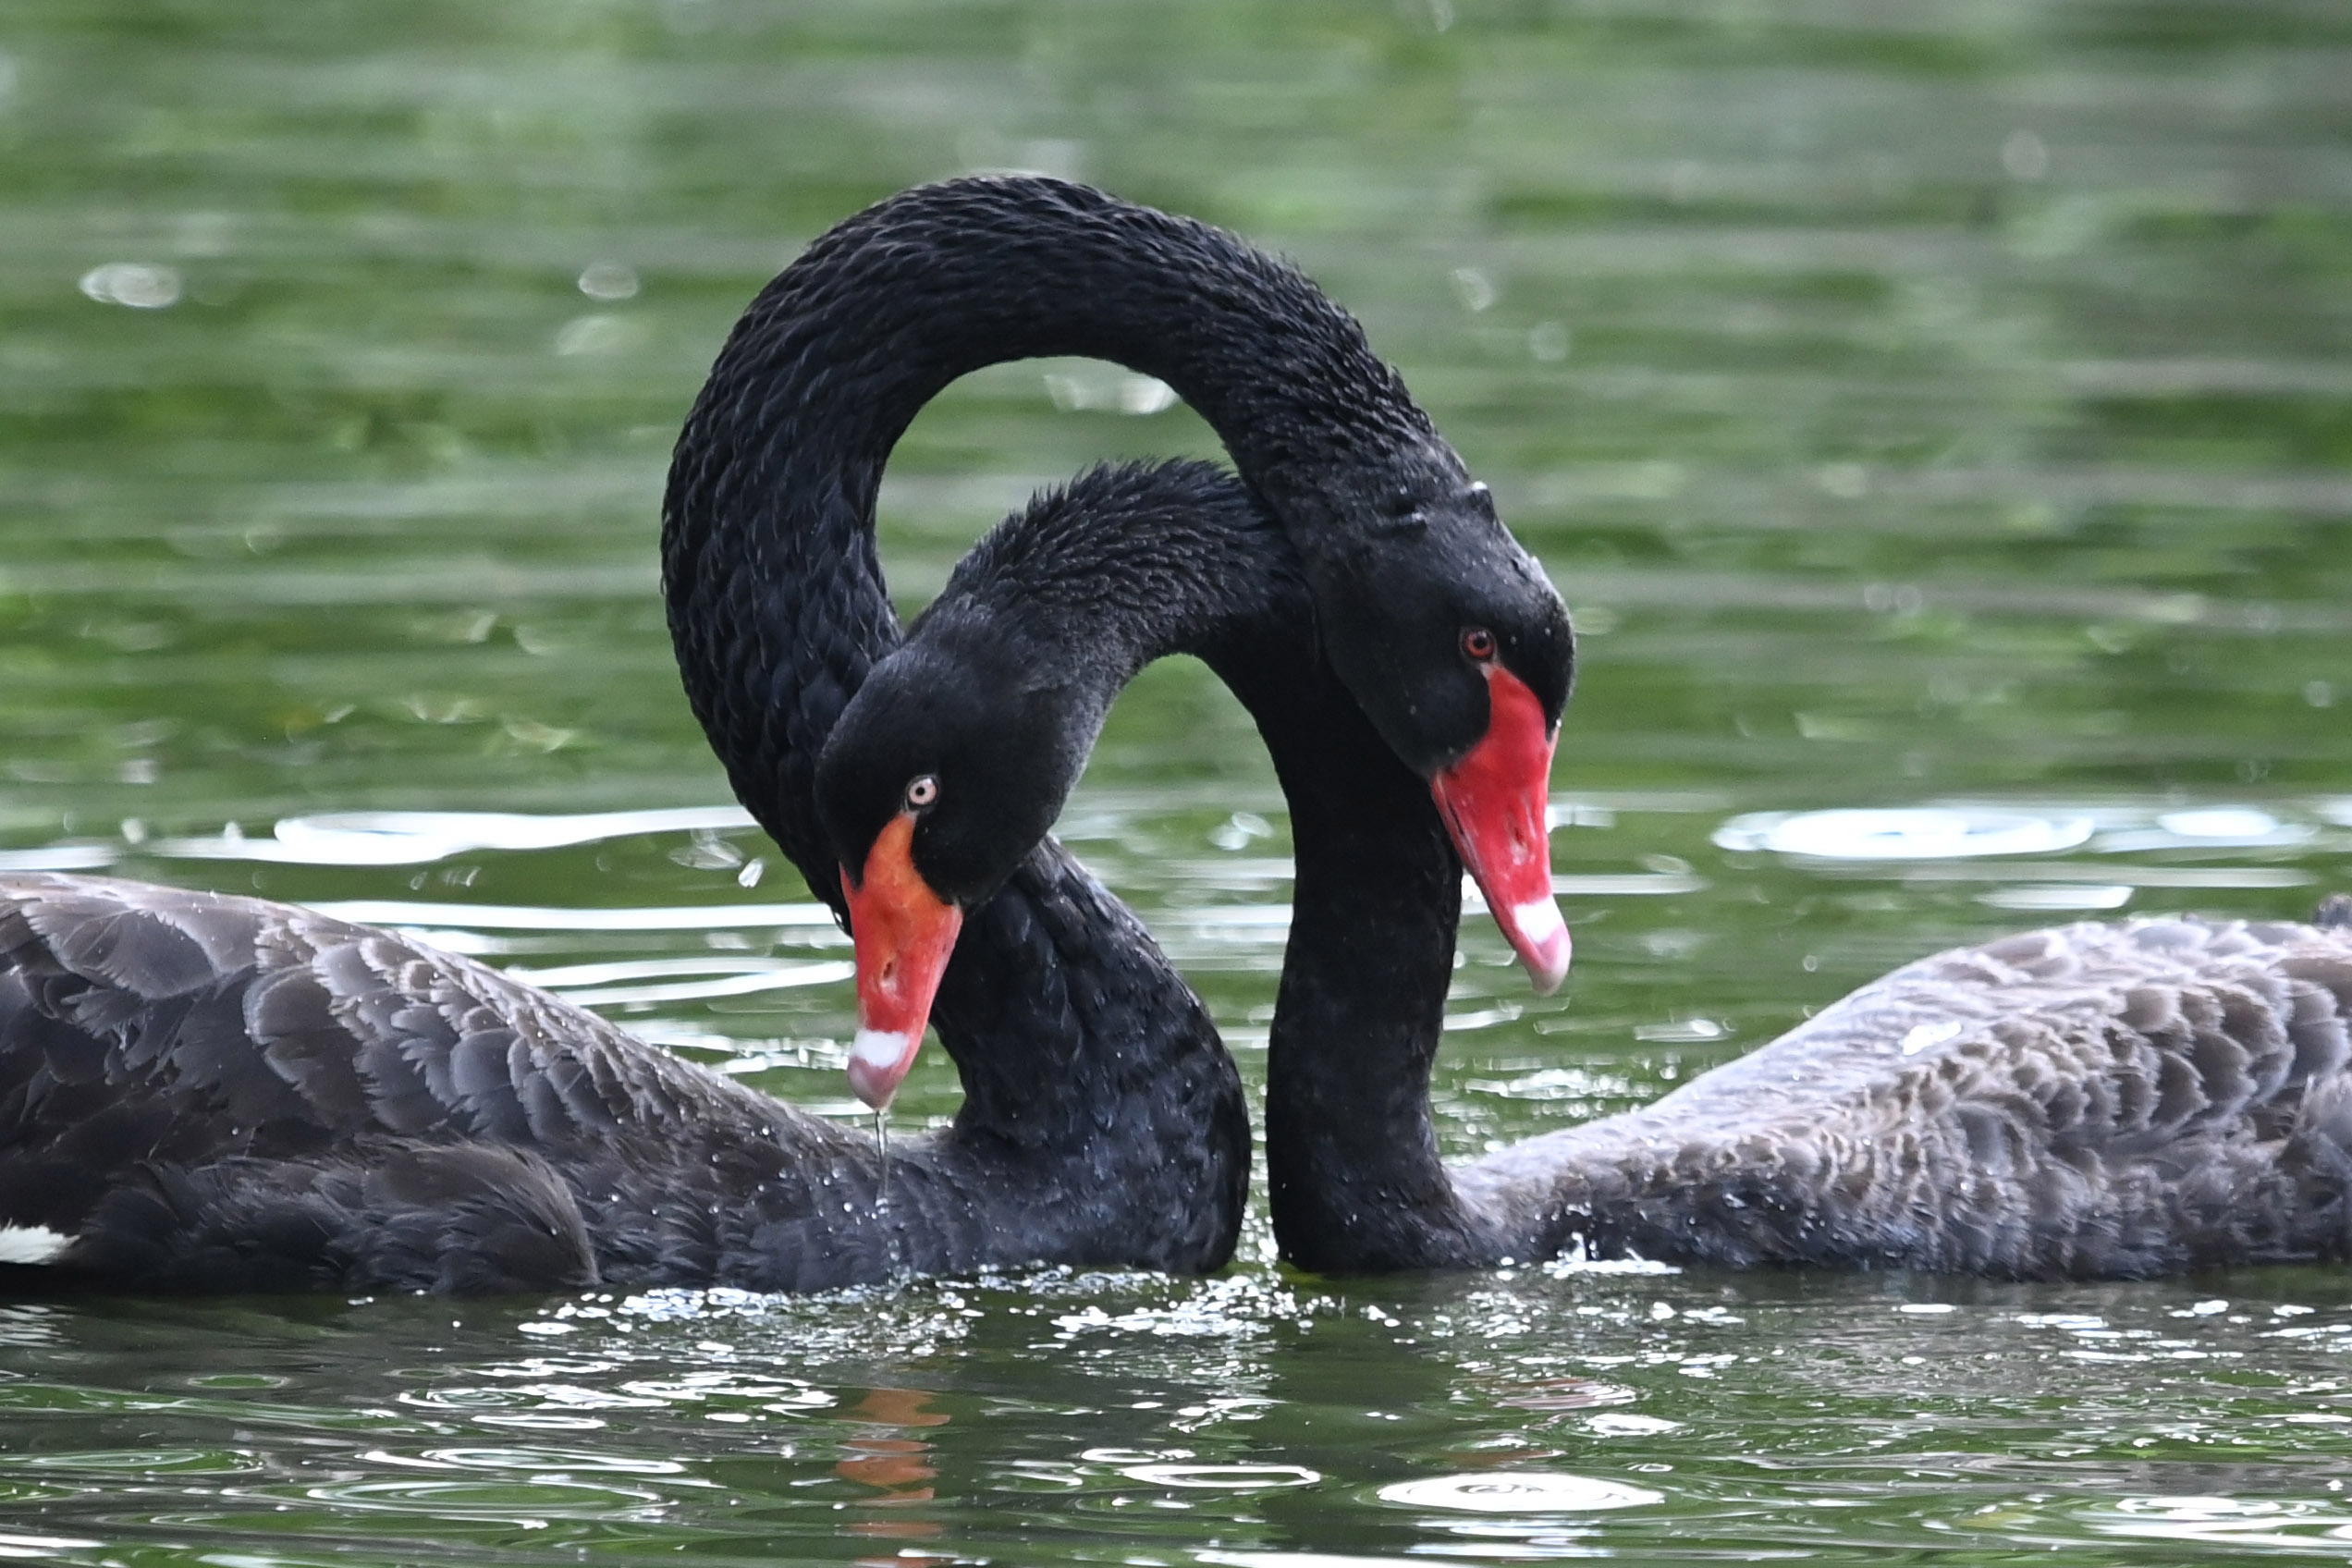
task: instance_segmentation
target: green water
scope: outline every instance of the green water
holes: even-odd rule
[[[1559,998],[1529,997],[1489,927],[1470,930],[1439,1088],[1442,1135],[1460,1153],[1649,1098],[1898,962],[1993,931],[2118,910],[2301,914],[2352,860],[2352,13],[2327,0],[2220,4],[1695,0],[1239,5],[519,0],[486,6],[14,0],[0,15],[0,859],[374,908],[546,981],[692,1057],[844,1116],[845,946],[726,801],[677,691],[654,591],[654,513],[669,440],[734,311],[816,230],[900,185],[977,167],[1048,168],[1234,227],[1296,257],[1362,316],[1562,585],[1586,641],[1555,783],[1578,970]],[[2129,1286],[1575,1271],[1361,1283],[1285,1275],[1260,1219],[1219,1280],[1051,1274],[810,1300],[83,1302],[0,1307],[0,1556],[87,1565],[721,1561],[1289,1565],[1413,1559],[2148,1563],[2352,1550],[2352,1276],[2308,1269]],[[1152,671],[1117,713],[1064,835],[1161,933],[1258,1079],[1287,873],[1280,799],[1244,719],[1196,666]],[[1094,457],[1212,450],[1199,423],[1097,366],[1003,366],[961,383],[915,425],[885,489],[886,558],[911,605],[1002,508]],[[913,1121],[948,1114],[953,1076],[927,1060],[900,1102]]]

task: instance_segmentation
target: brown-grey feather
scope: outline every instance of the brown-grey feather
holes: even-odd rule
[[[1540,1207],[1551,1243],[1720,1263],[1873,1264],[2024,1276],[2159,1274],[2206,1264],[2335,1258],[2352,1253],[2343,1178],[2351,1144],[2352,931],[2182,917],[2064,927],[1932,956],[1865,986],[1767,1046],[1634,1112],[1538,1138],[1462,1169],[1464,1185],[1521,1210]]]

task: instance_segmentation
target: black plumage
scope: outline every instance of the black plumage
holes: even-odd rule
[[[1204,655],[1250,707],[1271,751],[1290,805],[1296,872],[1292,930],[1270,1043],[1267,1145],[1275,1233],[1291,1261],[1330,1273],[1481,1266],[1583,1253],[1730,1266],[1894,1267],[2015,1277],[2140,1277],[2229,1264],[2328,1260],[2352,1254],[2352,899],[2332,897],[2309,925],[2168,917],[2039,931],[1920,960],[1853,994],[1781,1038],[1648,1106],[1451,1166],[1439,1159],[1427,1094],[1452,970],[1462,869],[1423,780],[1403,765],[1317,654],[1314,607],[1285,538],[1235,485],[1178,469],[1156,476],[1189,494],[1190,525],[1101,545],[1040,529],[1018,539],[1027,554],[985,543],[903,649],[876,671],[827,756],[828,819],[855,823],[846,794],[863,778],[891,799],[898,768],[1002,765],[958,750],[956,735],[892,729],[903,695],[1037,643],[1035,603],[1050,604],[1051,639],[1095,651],[1055,663],[1085,691],[1058,704],[1067,728],[991,790],[967,777],[961,789],[1030,803],[994,817],[998,859],[1019,852],[1018,822],[1058,810],[1115,688],[1148,657],[1181,649]],[[1013,690],[985,680],[962,691],[969,730],[991,733],[990,693]],[[1064,582],[1099,570],[1133,573],[1140,596]]]
[[[1238,1079],[1201,1006],[1125,910],[1047,839],[967,918],[933,1015],[966,1090],[952,1128],[893,1146],[887,1172],[871,1141],[680,1063],[582,1012],[462,960],[300,910],[90,878],[16,876],[0,889],[0,1269],[46,1287],[72,1278],[136,1288],[493,1289],[719,1282],[778,1291],[1036,1260],[1208,1269],[1230,1256],[1240,1223],[1251,1145]],[[1404,750],[1435,759],[1485,722],[1485,691],[1463,680],[1454,638],[1466,615],[1518,647],[1553,712],[1566,697],[1571,647],[1561,602],[1355,324],[1294,270],[1216,230],[1053,180],[963,179],[902,193],[824,235],[754,300],[721,352],[679,439],[663,510],[663,584],[686,692],[743,802],[837,912],[840,888],[811,795],[820,749],[871,667],[900,641],[876,554],[872,508],[888,452],[920,406],[954,377],[996,361],[1048,353],[1096,354],[1166,378],[1211,421],[1298,552],[1329,648]],[[1081,511],[1149,502],[1162,517],[1184,499],[1098,475],[1049,503]]]
[[[1030,1109],[1060,1109],[1059,1139],[1026,1145],[970,1114],[945,1134],[900,1142],[884,1168],[873,1140],[671,1058],[597,1018],[464,959],[299,908],[92,877],[0,877],[0,1225],[72,1239],[38,1274],[137,1288],[515,1290],[717,1282],[780,1291],[1043,1258],[1197,1269],[1222,1260],[1238,1215],[1222,1197],[1239,1151],[1215,1135],[1232,1109],[1215,1088],[1231,1072],[1208,1038],[1209,1093],[1183,1065],[1152,1062],[1126,1082],[1101,1083],[1082,1053],[1057,1084],[1030,1084]],[[1099,888],[1073,871],[1052,889],[1050,915],[1098,930],[1152,979],[1149,949]],[[1158,998],[1112,979],[1077,1004],[1082,1026],[1117,1030],[1138,1056],[1165,1038],[1133,1016]]]

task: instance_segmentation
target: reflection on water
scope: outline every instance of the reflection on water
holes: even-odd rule
[[[1835,860],[1916,860],[2035,853],[2070,849],[2089,839],[2094,829],[2089,816],[2044,817],[2014,812],[1924,808],[1883,808],[1751,814],[1732,820],[1715,832],[1714,843],[1727,850],[1766,850],[1784,854]]]
[[[399,927],[444,925],[502,929],[616,932],[703,930],[731,928],[832,926],[833,917],[826,906],[814,902],[594,909],[421,902],[397,900],[311,900],[322,912],[345,920]]]
[[[1391,1484],[1379,1489],[1381,1501],[1407,1506],[1484,1513],[1522,1514],[1582,1513],[1644,1506],[1664,1501],[1658,1491],[1565,1474],[1499,1472],[1480,1475],[1435,1476]]]
[[[1464,1155],[1651,1099],[1898,963],[2022,925],[2174,909],[2294,917],[2352,876],[2352,327],[2343,160],[2352,34],[2326,6],[1788,4],[940,6],[691,0],[361,9],[100,1],[17,7],[0,70],[0,869],[101,872],[267,895],[410,930],[593,1005],[685,1057],[846,1117],[847,939],[735,807],[679,700],[652,536],[680,416],[741,302],[825,223],[902,184],[974,167],[1060,169],[1238,227],[1294,255],[1361,313],[1572,600],[1583,652],[1552,805],[1557,889],[1579,938],[1569,986],[1535,998],[1488,922],[1468,925],[1435,1088],[1444,1146]],[[649,1562],[1338,1563],[1583,1558],[2125,1563],[2344,1553],[2352,1540],[2352,1294],[2329,1269],[2110,1287],[1709,1274],[1570,1261],[1464,1280],[1316,1281],[1276,1269],[1260,1207],[1231,1273],[1206,1282],[1052,1272],[788,1302],[720,1292],[508,1303],[77,1301],[0,1305],[0,1556],[82,1565]],[[1190,973],[1256,1084],[1288,924],[1289,829],[1247,721],[1194,666],[1152,670],[1118,711],[1062,831]],[[911,608],[994,517],[1089,459],[1213,447],[1156,381],[1060,360],[969,376],[914,423],[881,488],[888,567]],[[928,1051],[897,1101],[910,1126],[954,1114],[952,1072]]]
[[[749,814],[737,805],[542,815],[505,812],[391,812],[325,814],[280,819],[268,840],[248,839],[241,830],[214,837],[158,840],[146,846],[148,853],[175,858],[273,861],[293,864],[351,866],[425,864],[480,851],[523,851],[570,846],[634,835],[689,829],[702,835],[753,827]]]
[[[526,1304],[123,1304],[7,1308],[6,1425],[46,1439],[0,1453],[13,1536],[78,1563],[200,1533],[306,1562],[313,1536],[389,1562],[416,1551],[567,1556],[579,1550],[852,1559],[879,1540],[915,1541],[944,1561],[1182,1554],[1195,1562],[1407,1557],[1446,1542],[1508,1560],[1609,1551],[1660,1562],[1709,1537],[1778,1556],[1838,1556],[1870,1539],[1988,1552],[2024,1537],[2099,1562],[2101,1539],[2322,1543],[2352,1523],[2327,1446],[2349,1420],[2339,1366],[2352,1301],[2326,1273],[2248,1275],[2224,1296],[2185,1286],[2014,1287],[1967,1281],[1711,1276],[1616,1269],[1300,1289],[1260,1277],[1194,1282],[1053,1272],[793,1302],[692,1292]]]

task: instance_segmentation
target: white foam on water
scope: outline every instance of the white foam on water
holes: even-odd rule
[[[1276,1464],[1146,1464],[1122,1467],[1121,1475],[1148,1484],[1179,1488],[1242,1491],[1313,1486],[1323,1478],[1319,1472],[1302,1466]]]
[[[1194,1562],[1228,1568],[1412,1568],[1430,1562],[1427,1557],[1382,1556],[1377,1557],[1311,1552],[1209,1550],[1194,1553]]]
[[[1558,1472],[1491,1472],[1421,1478],[1383,1487],[1378,1494],[1384,1501],[1419,1507],[1491,1513],[1586,1513],[1646,1506],[1664,1501],[1660,1492],[1616,1482]]]
[[[53,1263],[74,1243],[74,1237],[43,1226],[0,1225],[0,1264],[37,1266]]]
[[[2137,888],[2129,884],[2040,884],[1992,888],[1977,896],[1977,901],[1990,907],[2025,912],[2101,911],[2119,909],[2129,901]]]
[[[1958,807],[1930,808],[1848,808],[1800,813],[1759,813],[1735,817],[1718,829],[1712,839],[1719,847],[1734,851],[1764,851],[1816,860],[1929,860],[2047,853],[2079,846],[2092,836],[2096,825],[2089,815],[2047,816],[2025,813]]]
[[[458,855],[489,851],[542,851],[639,835],[750,828],[753,821],[741,806],[722,805],[578,814],[531,814],[487,812],[348,812],[289,817],[277,822],[269,839],[225,831],[219,837],[167,839],[149,846],[149,852],[167,857],[329,865],[363,866],[428,864]]]
[[[817,902],[590,909],[434,902],[384,900],[319,900],[307,906],[331,917],[355,923],[404,927],[452,927],[463,930],[625,931],[675,931],[797,926],[834,927],[831,910]]]

